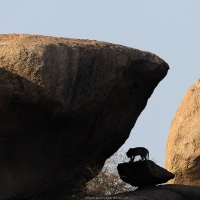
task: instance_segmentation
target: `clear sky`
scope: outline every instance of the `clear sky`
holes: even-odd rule
[[[63,37],[93,39],[119,44],[151,52],[156,54],[162,58],[169,64],[170,68],[167,76],[156,88],[145,109],[140,116],[127,141],[123,147],[125,151],[131,147],[140,146],[144,146],[148,148],[150,152],[150,157],[163,167],[164,163],[166,144],[172,120],[181,100],[188,89],[200,76],[200,0],[175,0],[163,1],[159,0],[75,0],[0,0],[1,6],[0,19],[0,33],[20,33],[45,35]]]

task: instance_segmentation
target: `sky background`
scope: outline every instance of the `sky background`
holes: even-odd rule
[[[164,166],[165,154],[167,139],[170,129],[171,122],[180,103],[184,95],[189,88],[200,76],[200,0],[175,0],[177,1],[170,0],[166,1],[152,0],[76,0],[0,0],[0,34],[13,33],[18,33],[35,34],[52,36],[74,38],[92,39],[109,42],[148,51],[154,53],[166,61],[170,67],[168,74],[158,86],[149,100],[147,105],[135,125],[128,140],[123,146],[124,151],[137,146],[143,146],[149,149],[151,158],[159,165]]]

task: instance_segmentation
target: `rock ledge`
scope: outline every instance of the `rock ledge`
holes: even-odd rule
[[[155,164],[153,161],[149,160],[144,160],[146,161],[139,161],[135,162],[123,163],[119,164],[117,168],[121,179],[125,182],[131,184],[132,186],[139,187],[144,187],[152,185],[162,184],[175,177],[174,175],[163,168]]]

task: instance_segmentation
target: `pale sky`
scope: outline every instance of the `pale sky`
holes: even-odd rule
[[[154,53],[163,59],[169,64],[170,68],[167,76],[156,88],[145,109],[140,116],[133,129],[129,138],[123,147],[124,151],[137,146],[144,146],[150,150],[150,157],[160,165],[164,166],[165,153],[167,138],[169,133],[171,122],[179,105],[181,100],[188,89],[200,76],[200,61],[199,57],[200,49],[200,0],[178,0],[174,1],[170,0],[166,1],[154,0],[97,0],[40,0],[0,0],[0,33],[20,33],[45,35],[61,37],[91,39],[109,42],[148,51]]]

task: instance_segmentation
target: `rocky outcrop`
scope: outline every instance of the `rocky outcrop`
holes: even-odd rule
[[[144,160],[146,161],[141,161],[125,163],[120,163],[117,168],[121,179],[125,182],[128,183],[133,186],[138,187],[142,187],[155,185],[164,183],[168,181],[169,180],[174,178],[174,174],[173,174],[169,172],[163,168],[155,164],[153,161],[149,160]]]
[[[139,200],[143,199],[148,200],[196,200],[200,199],[200,187],[196,186],[181,185],[177,185],[173,184],[174,185],[163,185],[152,187],[148,187],[140,189],[138,189],[132,192],[126,192],[118,194],[107,198],[120,199]]]
[[[44,199],[60,199],[71,192],[81,177],[85,177],[84,170],[87,165],[96,164],[102,166],[106,158],[112,155],[126,140],[138,117],[147,104],[148,99],[157,85],[165,76],[168,70],[168,65],[161,59],[153,54],[118,45],[95,41],[48,37],[33,35],[0,35],[0,191],[0,199],[22,191],[40,195]]]
[[[198,80],[188,91],[184,97],[180,105],[172,122],[169,136],[167,144],[167,148],[165,166],[168,170],[172,172],[176,175],[175,179],[171,180],[170,183],[184,184],[193,185],[200,185],[200,147],[199,149],[200,141],[200,81]]]

